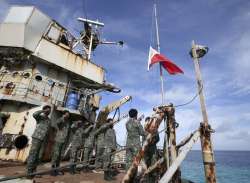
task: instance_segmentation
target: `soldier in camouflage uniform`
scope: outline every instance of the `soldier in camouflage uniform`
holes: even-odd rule
[[[34,173],[38,164],[39,153],[42,145],[45,140],[46,140],[48,131],[49,131],[50,125],[51,122],[49,117],[48,117],[51,111],[51,107],[49,106],[44,106],[42,109],[34,113],[33,116],[36,120],[37,124],[34,132],[32,136],[32,143],[31,147],[27,161],[27,173],[29,174]]]
[[[84,123],[81,121],[77,121],[73,123],[71,127],[73,129],[74,133],[71,144],[70,155],[70,163],[76,163],[77,159],[77,154],[78,150],[82,147],[85,139],[88,134],[93,127],[93,125],[91,125],[85,129],[87,123],[85,120],[85,126]],[[71,174],[75,174],[75,165],[71,165],[70,172]]]
[[[160,140],[158,131],[155,132],[155,128],[154,130],[154,134],[155,134],[152,139],[152,140],[149,145],[144,154],[144,160],[147,167],[148,168],[157,162],[158,156],[157,147],[156,145],[159,141]],[[156,171],[154,171],[148,174],[144,177],[144,183],[152,183],[157,182],[157,176],[158,176]],[[149,129],[150,123],[150,117],[147,117],[145,120],[145,126],[144,128],[146,132],[148,135],[150,130],[152,133],[152,129]]]
[[[93,128],[92,128],[89,133],[85,140],[84,147],[84,159],[83,161],[85,162],[85,166],[84,167],[87,172],[88,169],[88,165],[90,161],[91,157],[91,153],[93,152],[94,146],[95,129]],[[90,117],[89,119],[90,123],[95,124],[96,116],[96,112],[97,108],[95,107],[93,107],[91,113],[90,112]]]
[[[105,139],[105,133],[108,128],[109,128],[109,124],[104,124],[100,126],[98,127],[100,128],[97,128],[94,135],[95,135],[96,149],[96,155],[95,164],[95,168],[98,169],[103,167],[103,156],[105,148],[105,142],[104,137]]]
[[[109,180],[113,180],[112,169],[111,165],[112,161],[112,157],[111,152],[112,154],[115,150],[116,151],[117,146],[115,130],[113,128],[113,120],[111,119],[109,119],[107,120],[108,124],[108,128],[105,133],[105,142],[104,159],[103,157],[104,161],[103,167],[104,169],[104,180],[111,181]]]
[[[140,136],[142,136],[144,140],[145,138],[145,133],[142,126],[138,120],[137,119],[137,115],[138,113],[136,109],[130,109],[129,114],[130,119],[126,122],[127,138],[126,147],[127,145],[126,156],[126,169],[128,170],[131,165],[133,161],[133,159],[137,154],[139,151],[141,147],[142,142],[140,140]]]
[[[55,126],[57,130],[55,140],[55,142],[52,155],[52,163],[51,161],[52,168],[55,168],[60,166],[61,156],[62,150],[68,136],[69,129],[70,125],[69,119],[70,115],[69,111],[64,111],[63,114],[63,116],[57,120]],[[60,172],[56,170],[51,172],[51,175],[55,176],[59,174],[60,174]]]

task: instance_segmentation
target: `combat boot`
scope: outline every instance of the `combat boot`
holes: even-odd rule
[[[56,170],[51,170],[50,175],[53,176],[57,176],[58,175],[58,171]],[[57,167],[55,165],[54,166],[53,164],[51,168],[53,169]]]
[[[71,165],[70,168],[69,172],[71,173],[69,174],[73,174],[72,175],[76,173],[76,170],[75,165]]]
[[[108,173],[111,180],[115,180],[116,179],[114,173],[113,175],[113,171],[111,170],[109,170]]]
[[[112,177],[110,177],[109,171],[104,171],[104,180],[109,181],[113,180],[112,179]]]

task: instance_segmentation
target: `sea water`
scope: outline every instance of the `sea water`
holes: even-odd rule
[[[250,183],[250,151],[215,151],[216,170],[217,182],[220,183]],[[181,169],[182,177],[192,181],[196,183],[201,183],[205,182],[204,177],[204,170],[202,160],[202,156],[201,151],[191,151],[186,158],[183,163],[181,167]]]

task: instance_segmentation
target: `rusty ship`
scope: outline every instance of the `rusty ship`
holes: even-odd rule
[[[96,123],[105,121],[109,114],[130,100],[132,96],[126,96],[103,107],[100,107],[100,92],[107,91],[115,94],[121,91],[119,87],[105,80],[105,69],[92,61],[91,54],[99,44],[110,44],[123,45],[123,41],[112,42],[102,41],[98,33],[99,28],[105,25],[100,22],[82,18],[78,18],[79,23],[83,24],[84,29],[77,38],[59,23],[48,16],[34,6],[12,6],[0,26],[0,111],[9,114],[9,118],[2,118],[3,125],[0,143],[0,181],[13,180],[13,182],[26,181],[25,177],[25,165],[32,142],[31,136],[35,129],[36,124],[32,114],[43,106],[48,105],[52,106],[51,120],[53,128],[53,121],[59,117],[64,110],[69,110],[73,120],[79,120],[94,107],[99,110]],[[136,176],[135,172],[145,175],[156,169],[160,172],[159,183],[170,182],[174,183],[189,182],[181,179],[180,165],[196,141],[200,138],[201,142],[206,181],[210,183],[216,182],[214,157],[210,138],[212,130],[208,122],[202,91],[203,87],[199,70],[198,60],[206,54],[207,50],[193,42],[192,46],[191,55],[194,60],[198,83],[198,94],[200,98],[204,121],[193,133],[178,144],[176,142],[176,134],[175,109],[173,104],[163,105],[153,108],[153,113],[148,129],[158,129],[161,123],[165,123],[165,131],[164,148],[161,152],[162,156],[153,166],[147,168],[142,164],[138,163],[143,159],[144,152],[147,148],[154,132],[150,132],[147,138],[129,170],[126,172],[122,169],[115,182],[132,182]],[[101,174],[92,172],[73,176],[67,173],[63,176],[57,177],[52,177],[46,174],[41,178],[35,178],[35,182],[105,182]],[[39,155],[42,162],[49,162],[53,146],[55,132],[52,127],[47,138]],[[116,161],[120,168],[125,161],[125,151],[119,151],[116,156]],[[49,171],[49,163],[39,166],[38,171]],[[67,155],[67,150],[70,145],[70,136],[64,148],[64,154]],[[81,162],[82,151],[78,156]]]

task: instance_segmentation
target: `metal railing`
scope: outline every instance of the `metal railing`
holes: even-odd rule
[[[12,99],[14,100],[23,99],[21,100],[28,99],[35,101],[44,102],[56,105],[56,106],[65,107],[67,100],[68,93],[73,92],[77,93],[79,96],[79,100],[84,91],[82,90],[74,87],[70,87],[63,83],[55,81],[52,79],[48,78],[45,80],[39,80],[32,77],[26,78],[18,76],[13,76],[13,74],[5,73],[4,76],[0,73],[0,93],[4,96],[11,96],[10,100]]]

